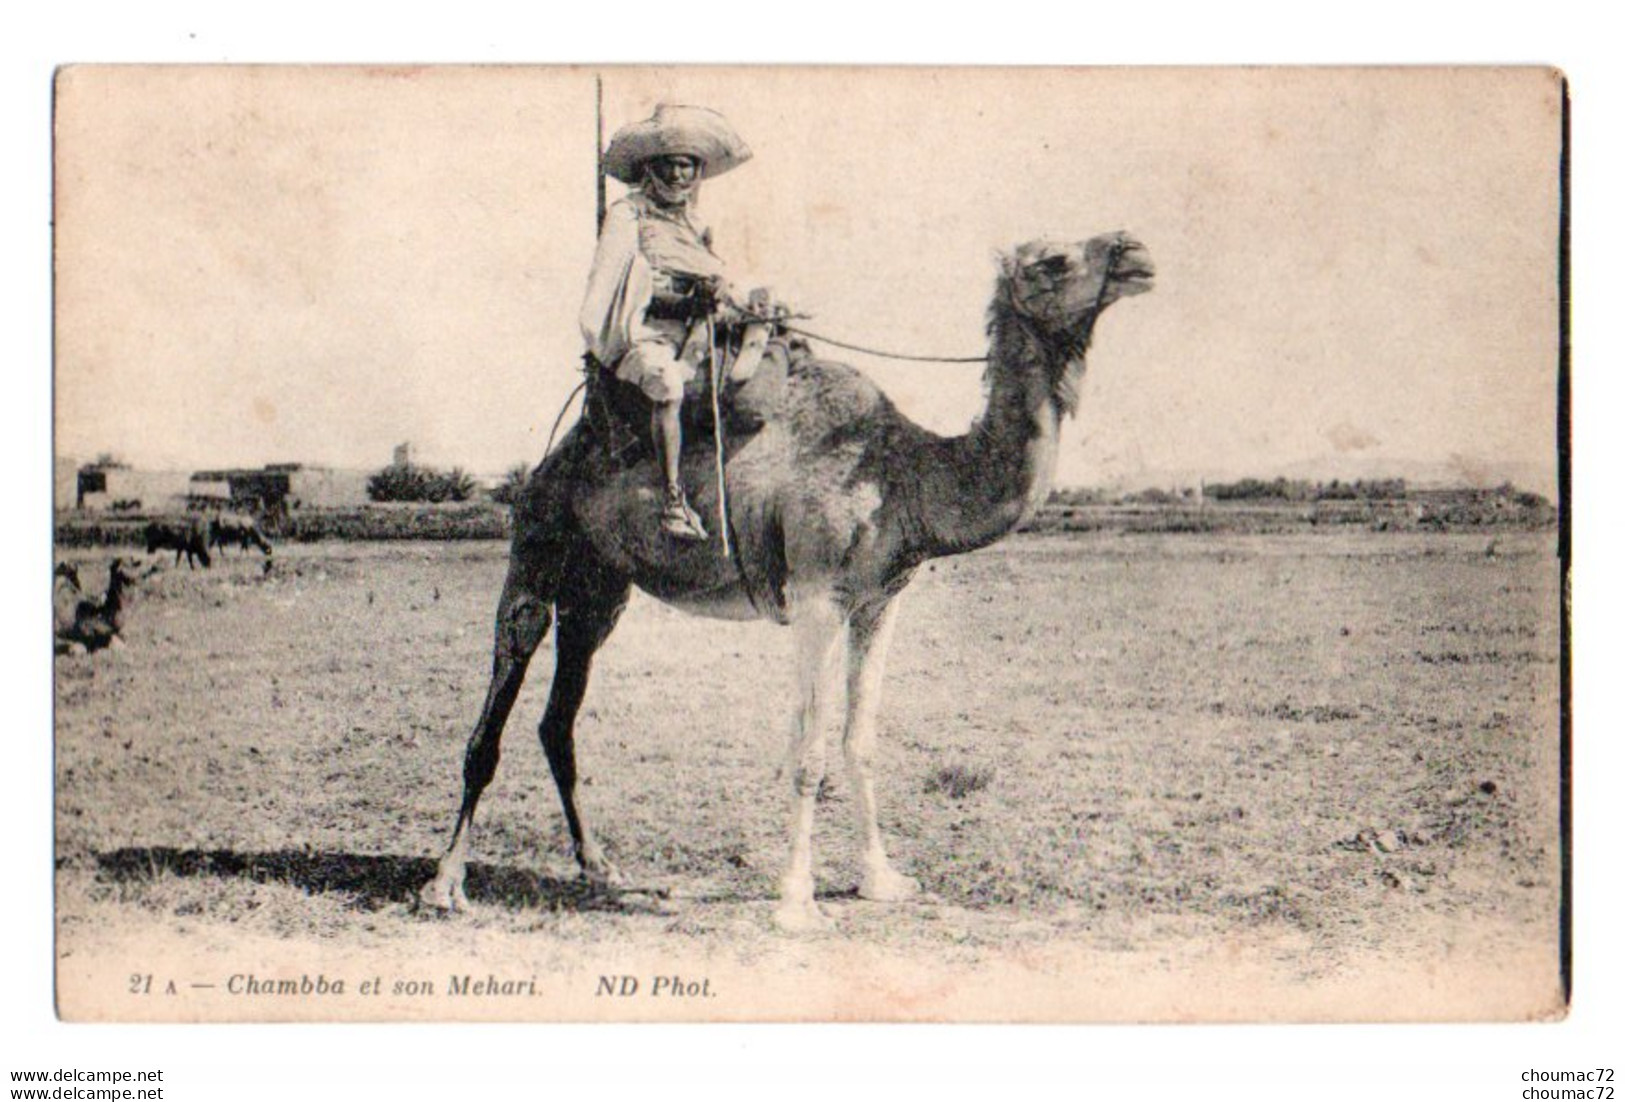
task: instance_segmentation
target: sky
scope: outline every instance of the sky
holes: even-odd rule
[[[577,314],[594,242],[594,73],[603,75],[605,130],[648,116],[658,102],[700,103],[724,112],[756,152],[749,164],[705,185],[701,202],[737,283],[767,283],[832,338],[914,354],[979,355],[998,253],[1036,236],[1075,240],[1125,228],[1145,243],[1159,268],[1156,291],[1112,306],[1098,327],[1078,418],[1064,429],[1058,484],[1125,484],[1202,476],[1445,472],[1555,491],[1559,83],[1548,69],[993,69],[72,67],[59,78],[56,123],[56,425],[58,454],[83,458],[110,451],[142,467],[200,468],[290,462],[373,469],[405,440],[421,462],[488,473],[536,460],[579,367]],[[975,365],[905,365],[837,351],[877,380],[909,416],[940,432],[961,432],[982,406]]]

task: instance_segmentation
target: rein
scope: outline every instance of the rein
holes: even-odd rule
[[[1111,283],[1126,246],[1120,236],[1109,246],[1105,272],[1095,298],[1095,302],[1092,313],[1097,318],[1104,306],[1104,296]]]
[[[793,325],[771,315],[761,315],[747,310],[742,312],[747,318],[772,324],[780,329],[850,351],[854,351],[884,359],[912,362],[960,364],[985,363],[990,359],[988,355],[955,357],[900,353],[842,341]],[[1095,297],[1092,314],[1098,316],[1103,307],[1105,295],[1126,247],[1122,241],[1114,241],[1109,248],[1105,273]]]
[[[586,389],[587,381],[584,377],[570,393],[565,400],[552,426],[543,455],[544,460],[552,451],[556,435],[565,414],[576,397]]]
[[[785,331],[798,334],[836,347],[885,359],[913,362],[946,363],[986,363],[989,356],[953,357],[922,355],[892,352],[838,340],[764,316],[760,320],[772,322]]]

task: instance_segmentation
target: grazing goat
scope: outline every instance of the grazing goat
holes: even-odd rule
[[[123,642],[120,637],[124,619],[124,590],[137,582],[138,577],[122,558],[114,558],[109,567],[109,578],[105,592],[100,600],[84,598],[78,602],[70,623],[56,631],[56,653],[69,653],[79,646],[91,652]]]
[[[200,560],[204,568],[209,568],[211,564],[209,545],[208,525],[202,519],[193,517],[174,522],[152,522],[146,526],[146,550],[149,555],[160,549],[172,549],[176,552],[175,565],[179,566],[181,555],[185,554],[189,568],[195,568],[194,559]]]
[[[223,514],[212,519],[209,528],[209,547],[224,550],[228,544],[234,544],[245,553],[251,546],[256,547],[266,556],[272,555],[272,547],[253,518],[243,515]]]

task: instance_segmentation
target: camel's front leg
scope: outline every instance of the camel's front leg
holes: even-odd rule
[[[843,747],[855,795],[855,809],[862,840],[862,878],[858,892],[863,898],[880,901],[898,901],[914,895],[919,887],[914,880],[896,871],[888,861],[879,827],[873,776],[873,763],[877,730],[876,720],[886,659],[898,605],[895,598],[881,604],[862,607],[853,615],[849,629],[847,659],[847,711]]]
[[[812,833],[817,795],[825,774],[825,704],[837,683],[835,675],[845,619],[833,601],[822,597],[798,603],[794,622],[800,697],[792,725],[788,761],[792,789],[789,860],[781,884],[781,896],[774,919],[782,929],[797,932],[827,929],[831,923],[815,905],[812,866]]]

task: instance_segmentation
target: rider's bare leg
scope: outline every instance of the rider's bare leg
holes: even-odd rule
[[[679,539],[706,540],[707,534],[702,521],[689,505],[681,485],[680,466],[682,442],[680,399],[654,402],[651,418],[651,432],[659,455],[664,483],[665,500],[661,521],[663,530]]]
[[[651,430],[658,451],[664,478],[664,485],[668,490],[680,487],[680,462],[682,443],[681,416],[681,398],[652,403]]]

